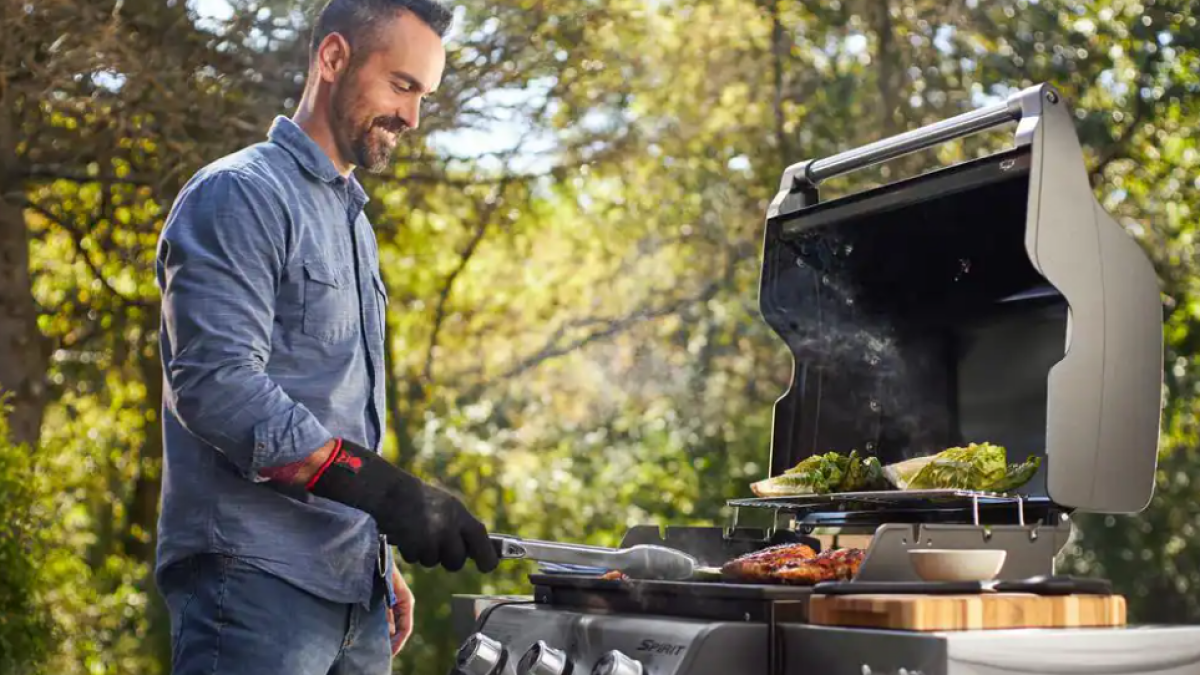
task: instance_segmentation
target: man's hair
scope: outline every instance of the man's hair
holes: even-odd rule
[[[371,50],[377,27],[396,16],[401,11],[410,12],[430,27],[441,37],[445,37],[452,22],[453,14],[440,0],[329,0],[322,9],[315,24],[310,45],[310,57],[314,57],[322,41],[330,34],[336,32],[346,38],[354,52],[354,61]]]

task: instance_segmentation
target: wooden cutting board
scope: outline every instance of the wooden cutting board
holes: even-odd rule
[[[809,607],[809,623],[819,625],[885,628],[917,631],[1120,626],[1126,624],[1126,602],[1122,596],[1084,595],[1045,596],[1019,593],[988,593],[972,595],[813,595]]]

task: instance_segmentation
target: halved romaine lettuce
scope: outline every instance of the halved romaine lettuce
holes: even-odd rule
[[[848,456],[833,452],[808,457],[778,476],[751,484],[752,490],[758,497],[774,497],[881,489],[886,488],[882,467],[875,457],[863,457],[855,449]]]
[[[986,443],[972,443],[967,446],[951,448],[935,455],[917,458],[890,465],[883,470],[888,481],[901,490],[933,489],[961,489],[994,492],[1005,492],[1013,490],[1028,482],[1040,467],[1040,458],[1031,455],[1025,463],[1008,465],[1005,447]]]

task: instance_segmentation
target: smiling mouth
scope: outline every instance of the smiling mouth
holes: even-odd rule
[[[377,120],[375,126],[383,131],[395,136],[397,136],[407,129],[407,124],[400,118],[385,118]]]
[[[389,151],[397,146],[400,133],[381,125],[373,128],[371,132],[374,140],[370,141],[373,145]]]

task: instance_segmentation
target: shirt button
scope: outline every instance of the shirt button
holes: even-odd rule
[[[260,442],[256,444],[256,449],[261,450],[265,449],[265,443]]]

